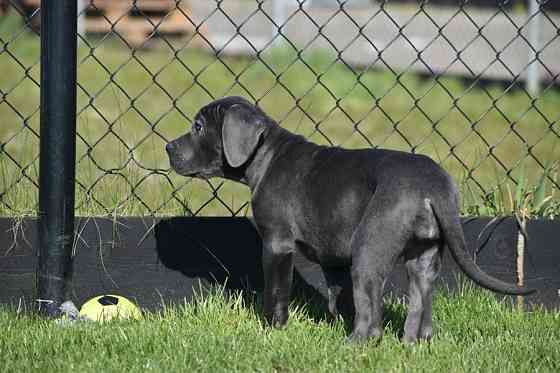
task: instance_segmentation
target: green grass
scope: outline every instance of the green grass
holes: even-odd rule
[[[198,109],[215,97],[237,94],[249,97],[249,92],[269,114],[284,126],[319,143],[340,145],[351,148],[377,146],[425,153],[439,161],[466,189],[475,190],[473,204],[480,203],[481,192],[474,180],[486,190],[506,179],[506,172],[496,163],[495,156],[518,179],[521,163],[528,151],[543,164],[560,158],[559,138],[550,129],[558,130],[560,91],[548,89],[534,103],[524,92],[495,85],[483,90],[478,84],[472,87],[452,78],[423,79],[413,74],[394,75],[383,71],[353,71],[336,60],[330,51],[304,51],[298,60],[296,51],[284,48],[263,52],[261,61],[248,58],[224,58],[220,61],[205,51],[189,47],[174,51],[165,45],[146,51],[132,52],[114,37],[106,40],[90,39],[91,48],[83,43],[79,46],[78,93],[78,115],[76,213],[86,215],[147,215],[175,215],[179,214],[220,215],[245,214],[249,193],[245,187],[216,179],[209,182],[181,178],[170,172],[164,149],[165,142],[185,132]],[[0,89],[6,96],[0,103],[0,215],[36,215],[39,141],[39,88],[33,81],[39,82],[39,42],[37,37],[27,33],[19,33],[20,26],[16,19],[8,17],[0,21],[0,40],[6,43],[6,50],[0,53]],[[528,181],[536,181],[542,170],[530,156],[525,163]],[[179,39],[172,42],[179,45],[185,41]]]
[[[2,359],[2,372],[40,371],[75,372],[120,372],[124,371],[193,372],[257,371],[316,372],[413,371],[432,372],[554,372],[560,370],[560,314],[538,310],[526,313],[518,312],[499,302],[489,293],[466,286],[457,294],[435,296],[434,315],[437,327],[436,334],[431,343],[422,343],[410,346],[401,344],[399,340],[406,307],[400,302],[389,302],[386,307],[385,337],[380,344],[353,345],[345,342],[347,332],[341,320],[331,324],[318,316],[313,306],[293,306],[288,327],[283,330],[273,330],[263,327],[258,303],[247,301],[240,296],[227,299],[218,293],[183,306],[168,308],[160,313],[149,313],[143,320],[132,322],[122,321],[103,324],[85,323],[72,326],[60,326],[51,321],[6,310],[0,312],[0,355]]]

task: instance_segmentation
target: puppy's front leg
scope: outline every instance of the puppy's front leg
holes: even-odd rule
[[[286,325],[288,318],[288,309],[291,291],[293,274],[293,249],[283,242],[273,242],[266,243],[263,249],[263,266],[265,287],[264,292],[264,311],[267,322],[274,327],[282,327]]]

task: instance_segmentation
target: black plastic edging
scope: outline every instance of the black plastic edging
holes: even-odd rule
[[[156,309],[165,304],[190,300],[201,285],[219,285],[231,290],[240,289],[253,292],[262,291],[261,241],[250,221],[244,218],[122,218],[116,221],[106,218],[78,218],[75,223],[77,238],[72,244],[76,255],[74,259],[74,278],[69,288],[70,298],[79,305],[91,297],[101,294],[119,294],[136,300],[143,308]],[[36,256],[38,244],[38,225],[36,219],[22,219],[0,218],[0,302],[28,306],[34,303]],[[525,278],[527,285],[539,289],[536,295],[526,298],[529,304],[543,305],[548,308],[560,308],[560,239],[560,221],[535,220],[529,223]],[[504,219],[484,230],[489,219],[463,219],[463,227],[471,254],[482,242],[486,243],[476,258],[481,268],[492,275],[509,282],[516,281],[516,247],[517,233],[514,219]],[[296,286],[308,297],[326,297],[325,281],[319,267],[300,256],[296,256]],[[450,255],[446,254],[439,282],[439,289],[456,289],[458,270]],[[388,281],[386,290],[398,295],[406,294],[407,284],[404,266],[400,262]]]

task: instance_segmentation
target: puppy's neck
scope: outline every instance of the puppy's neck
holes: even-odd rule
[[[241,182],[249,186],[253,195],[257,193],[260,185],[274,161],[287,152],[290,145],[307,141],[303,136],[296,135],[274,123],[269,126],[263,134],[260,143],[252,157],[246,164]]]

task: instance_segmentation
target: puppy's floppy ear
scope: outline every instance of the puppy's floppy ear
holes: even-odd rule
[[[239,167],[245,163],[255,150],[265,127],[261,117],[257,111],[245,105],[234,105],[229,108],[224,116],[222,130],[222,137],[224,153],[229,164],[234,168]]]

